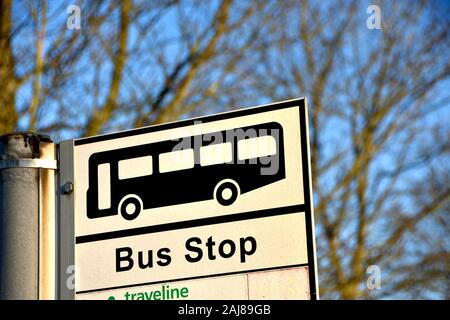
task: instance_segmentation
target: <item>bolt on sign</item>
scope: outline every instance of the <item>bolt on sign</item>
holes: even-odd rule
[[[61,234],[70,234],[62,239],[61,264],[62,273],[72,263],[75,267],[75,289],[65,294],[80,299],[166,300],[177,299],[318,299],[310,166],[309,159],[307,108],[305,98],[115,133],[62,142],[60,148],[67,161],[61,161],[61,184],[73,182],[73,193],[61,196],[61,209],[67,212],[62,219]],[[64,228],[73,224],[74,234],[64,233]]]

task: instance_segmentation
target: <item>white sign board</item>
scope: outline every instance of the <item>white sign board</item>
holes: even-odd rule
[[[75,299],[169,300],[174,299],[317,299],[317,286],[311,184],[308,144],[307,110],[305,98],[111,134],[73,140],[74,228]]]

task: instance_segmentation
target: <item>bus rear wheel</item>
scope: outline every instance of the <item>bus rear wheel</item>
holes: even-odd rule
[[[123,218],[127,220],[133,220],[138,217],[140,213],[142,210],[142,202],[139,197],[135,196],[126,196],[121,202],[119,206],[119,211]]]
[[[215,189],[214,194],[215,199],[222,205],[224,206],[228,206],[234,203],[236,200],[240,192],[238,184],[234,181],[230,179],[229,179],[219,182]]]

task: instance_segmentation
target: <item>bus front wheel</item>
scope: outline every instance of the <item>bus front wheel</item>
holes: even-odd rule
[[[123,218],[127,220],[133,220],[138,217],[138,216],[142,210],[143,207],[141,199],[137,196],[131,195],[126,197],[120,202],[119,207],[119,211]]]
[[[220,204],[224,206],[228,206],[234,203],[236,200],[240,192],[238,184],[234,181],[230,179],[226,179],[228,180],[221,181],[216,187],[214,193],[215,198]]]

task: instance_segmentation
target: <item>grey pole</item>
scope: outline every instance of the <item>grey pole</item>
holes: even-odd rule
[[[52,298],[52,288],[54,284],[53,265],[55,263],[53,250],[54,244],[54,226],[55,212],[53,207],[55,196],[47,193],[54,191],[54,172],[56,165],[54,145],[47,136],[28,133],[12,133],[0,137],[0,299],[29,299]],[[43,199],[50,196],[50,201]],[[44,262],[41,257],[47,258]],[[52,173],[48,175],[50,169]]]

